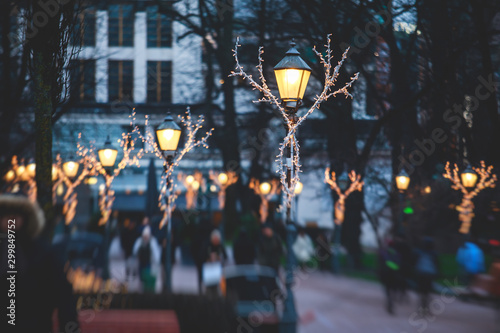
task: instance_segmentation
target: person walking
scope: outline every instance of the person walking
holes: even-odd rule
[[[438,267],[439,267],[437,255],[434,251],[434,243],[432,238],[428,237],[424,237],[420,248],[416,250],[416,257],[415,270],[417,282],[417,288],[420,295],[420,306],[419,311],[421,315],[431,315],[429,306],[430,302],[430,294],[433,289],[432,285],[434,280],[438,274]]]
[[[295,255],[299,263],[302,268],[311,260],[314,255],[314,247],[312,241],[303,228],[300,228],[296,239],[292,247]]]
[[[161,255],[161,250],[160,246],[155,238],[151,236],[151,230],[149,226],[147,226],[143,229],[141,237],[138,238],[134,244],[133,253],[137,257],[139,264],[139,273],[141,281],[143,285],[143,290],[146,292],[154,292],[158,273],[159,271]]]
[[[254,243],[250,238],[246,229],[243,227],[240,232],[233,245],[233,252],[234,258],[236,265],[246,265],[253,264],[256,258],[256,251]]]
[[[257,260],[260,265],[271,267],[275,270],[277,275],[279,275],[280,262],[281,258],[284,253],[283,246],[281,239],[273,230],[269,225],[264,225],[262,229],[262,233],[258,243],[257,254]]]
[[[386,309],[389,314],[394,314],[394,303],[396,294],[398,293],[402,278],[401,269],[401,256],[395,247],[393,241],[388,241],[385,247],[382,248],[379,252],[379,277],[381,282],[384,287],[386,298]]]

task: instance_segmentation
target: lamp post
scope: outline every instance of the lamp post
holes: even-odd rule
[[[162,151],[164,160],[164,171],[166,175],[166,182],[165,180],[166,191],[165,200],[167,216],[166,234],[165,279],[164,278],[165,289],[170,293],[172,289],[171,280],[171,272],[172,268],[171,259],[171,215],[169,197],[170,197],[169,192],[171,189],[171,182],[170,175],[168,171],[171,167],[177,150],[181,133],[181,129],[175,122],[171,115],[169,113],[160,125],[155,130],[159,148]],[[194,182],[194,178],[193,176],[192,182]]]
[[[295,42],[292,40],[291,47],[286,53],[284,58],[274,67],[274,71],[282,104],[292,126],[297,123],[298,119],[296,113],[301,104],[311,72],[311,69],[300,56],[300,54],[295,47]],[[287,238],[286,279],[285,283],[287,295],[284,304],[284,310],[280,328],[281,332],[296,332],[297,316],[292,288],[293,282],[293,272],[295,259],[292,247],[296,233],[296,228],[291,219],[291,207],[287,205],[286,212]],[[292,160],[294,155],[292,150],[293,142],[286,148],[285,155],[289,161],[286,166],[286,173],[288,188],[292,187],[292,180],[294,173]],[[286,123],[285,124],[286,131],[291,126]]]
[[[396,234],[402,234],[403,232],[403,227],[404,207],[405,191],[407,190],[410,182],[410,178],[409,176],[403,168],[395,178],[396,182],[396,186],[399,192],[399,213],[398,224],[396,230]]]
[[[301,181],[297,182],[294,189],[295,201],[295,213],[294,211],[295,218],[294,218],[297,223],[298,221],[298,197],[301,193],[303,189],[303,185]]]
[[[104,144],[98,151],[98,156],[100,164],[104,168],[105,172],[104,176],[105,180],[105,187],[102,199],[105,206],[108,206],[110,188],[113,177],[113,168],[115,164],[118,152],[118,150],[112,145],[109,134]],[[105,225],[104,250],[104,264],[103,279],[105,280],[109,278],[108,258],[109,238],[110,230],[109,221],[109,217],[105,211],[103,216]],[[66,168],[63,167],[64,172],[72,172],[76,167],[76,165],[72,164],[73,169],[71,171],[69,165],[70,161],[65,163],[66,167]]]

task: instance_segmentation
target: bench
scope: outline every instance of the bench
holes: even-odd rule
[[[176,313],[171,310],[128,310],[111,309],[107,310],[96,311],[90,310],[83,310],[79,312],[79,318],[80,328],[82,333],[111,333],[115,332],[126,333],[179,333],[180,329]],[[54,321],[54,332],[60,332],[58,329],[57,320]],[[56,314],[54,319],[58,316]]]

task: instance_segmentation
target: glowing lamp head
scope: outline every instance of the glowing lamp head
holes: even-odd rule
[[[460,174],[462,183],[464,187],[469,188],[470,188],[474,187],[477,181],[478,176],[476,172],[469,166],[467,166],[465,170]]]
[[[63,164],[63,171],[66,176],[70,178],[74,178],[77,175],[79,167],[79,163],[71,160],[69,160]],[[104,151],[105,156],[106,155],[106,151]]]
[[[190,175],[188,175],[185,180],[186,184],[191,185],[194,181],[195,180],[194,176]]]
[[[424,189],[424,191],[426,194],[430,194],[432,191],[431,187],[430,186],[426,186]]]
[[[200,186],[200,182],[196,180],[194,180],[191,185],[194,190],[197,191],[199,190]]]
[[[15,179],[16,175],[16,174],[13,170],[9,170],[5,175],[4,178],[6,182],[11,182]]]
[[[108,136],[102,148],[98,150],[98,154],[99,160],[102,166],[105,167],[110,167],[114,166],[117,157],[118,151],[111,143],[111,141],[109,135]]]
[[[264,182],[259,185],[260,194],[261,193],[262,195],[266,195],[270,193],[271,189],[271,184],[267,182]]]
[[[295,195],[299,195],[302,191],[303,187],[303,184],[299,181],[300,182],[297,182],[294,189],[294,193]]]
[[[34,179],[36,174],[36,164],[34,163],[29,163],[26,168],[27,176],[30,178]]]
[[[210,191],[213,192],[217,192],[218,189],[216,185],[212,184],[210,187]]]
[[[225,185],[228,181],[228,175],[225,173],[223,172],[218,175],[218,180],[221,185]]]
[[[157,127],[156,131],[156,135],[159,147],[161,151],[163,151],[166,156],[174,155],[179,143],[181,132],[180,127],[176,124],[174,120],[169,113],[165,118],[163,122]]]
[[[407,190],[410,182],[410,178],[404,169],[396,176],[396,185],[399,191],[402,191],[400,192]]]
[[[26,170],[26,167],[23,165],[19,165],[16,170],[16,174],[18,177],[22,177],[22,176]]]
[[[303,98],[311,72],[311,68],[307,64],[300,56],[300,54],[295,47],[295,44],[292,40],[291,47],[287,52],[284,57],[274,68],[274,72],[276,77],[279,93],[282,100],[285,104],[287,108],[296,108],[301,104],[299,104]]]

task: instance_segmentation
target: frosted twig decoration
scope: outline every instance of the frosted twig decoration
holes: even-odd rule
[[[469,190],[463,185],[460,178],[458,165],[454,164],[453,170],[450,169],[450,163],[447,162],[443,176],[445,178],[449,179],[453,184],[450,188],[462,192],[463,195],[461,203],[456,208],[459,213],[459,219],[462,223],[459,232],[463,234],[468,234],[469,232],[472,220],[475,216],[474,211],[475,206],[472,200],[475,197],[485,188],[494,188],[497,178],[496,174],[492,174],[493,166],[486,167],[484,161],[480,161],[480,168],[473,168],[477,173],[479,177],[477,183],[473,189]]]
[[[122,158],[112,170],[105,168],[99,160],[97,150],[97,149],[92,141],[87,148],[78,141],[77,148],[78,146],[77,154],[83,158],[87,159],[88,166],[92,170],[91,175],[95,175],[102,174],[105,180],[105,186],[99,190],[100,197],[98,202],[101,215],[98,225],[101,226],[107,223],[111,214],[112,207],[114,200],[114,191],[110,188],[115,177],[117,177],[124,168],[129,165],[135,165],[139,168],[139,160],[144,154],[144,149],[138,150],[134,156],[132,153],[135,149],[135,143],[138,138],[133,138],[133,131],[129,133],[122,133],[122,138],[117,140],[123,154]],[[79,139],[81,139],[81,132],[79,135]]]
[[[233,171],[229,171],[226,173],[216,173],[210,170],[209,174],[209,178],[219,187],[218,198],[219,205],[219,209],[223,209],[225,205],[226,191],[228,187],[237,182],[239,176]]]
[[[332,190],[336,192],[338,196],[338,199],[335,203],[334,209],[335,211],[335,224],[340,225],[342,224],[345,218],[345,201],[350,194],[355,191],[361,191],[364,183],[361,179],[361,175],[357,174],[353,169],[349,174],[349,178],[351,182],[350,186],[343,192],[337,184],[336,175],[333,171],[330,174],[330,168],[326,168],[325,173],[325,177],[324,181],[330,186]]]
[[[200,115],[196,121],[191,116],[190,108],[188,107],[184,116],[179,116],[183,127],[186,129],[184,146],[174,157],[170,165],[163,159],[163,153],[158,146],[156,139],[153,133],[149,132],[142,134],[137,126],[134,127],[133,133],[135,132],[144,142],[148,144],[151,149],[144,151],[153,153],[159,158],[164,160],[164,172],[162,176],[160,185],[159,206],[164,212],[163,218],[160,223],[160,229],[164,226],[177,198],[178,194],[175,190],[176,186],[174,181],[170,181],[170,185],[166,183],[167,178],[170,180],[174,170],[179,164],[186,153],[195,148],[201,146],[208,149],[207,139],[212,135],[213,128],[206,132],[202,139],[197,139],[198,132],[203,126],[204,120],[204,116]],[[145,128],[149,126],[149,117],[146,115]],[[169,211],[167,211],[167,206],[165,202],[165,196],[169,204]],[[133,116],[135,122],[135,113]]]
[[[66,225],[70,224],[74,218],[76,213],[76,207],[78,203],[76,189],[93,170],[94,164],[91,163],[91,158],[88,156],[83,156],[74,164],[78,163],[78,168],[81,170],[79,175],[74,179],[68,177],[64,171],[62,160],[59,153],[56,158],[56,162],[53,168],[54,172],[53,179],[56,179],[53,183],[53,202],[56,203],[56,198],[57,188],[63,184],[67,187],[63,197],[64,206],[62,212],[64,216]]]
[[[271,180],[268,184],[269,188],[265,189],[261,187],[262,183],[258,179],[252,178],[249,183],[249,188],[254,190],[255,194],[259,195],[261,199],[261,204],[259,209],[260,217],[260,221],[262,224],[266,222],[269,212],[269,202],[274,195],[279,194],[280,190],[279,185],[279,181],[276,179]]]
[[[259,47],[258,62],[257,68],[259,75],[259,83],[253,79],[252,75],[246,73],[238,58],[239,37],[237,39],[233,53],[235,58],[236,64],[235,70],[228,76],[240,76],[247,80],[252,87],[262,93],[263,97],[253,102],[264,102],[269,103],[277,107],[281,114],[286,125],[287,133],[280,145],[279,152],[277,159],[278,164],[277,169],[284,192],[286,206],[290,207],[294,194],[295,185],[299,182],[299,174],[301,170],[299,151],[300,147],[296,137],[296,131],[298,128],[314,110],[320,108],[321,103],[336,95],[341,94],[353,98],[348,90],[357,79],[359,74],[357,72],[341,89],[333,90],[340,72],[340,69],[347,58],[349,48],[343,53],[342,58],[334,68],[331,63],[333,58],[331,47],[331,33],[327,37],[326,52],[325,56],[316,50],[315,46],[313,50],[320,60],[324,67],[325,71],[325,76],[323,89],[321,93],[315,96],[313,104],[307,112],[295,121],[292,117],[286,110],[278,98],[274,96],[267,84],[263,71],[263,47]],[[291,180],[287,183],[286,161],[285,150],[288,146],[291,151]]]

